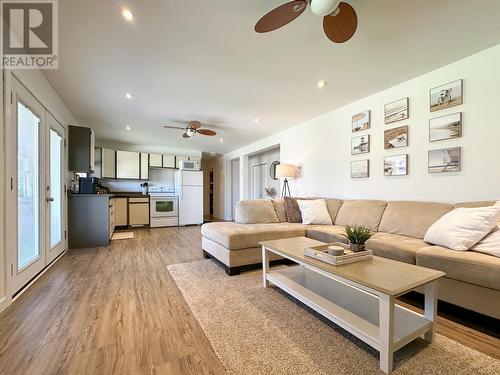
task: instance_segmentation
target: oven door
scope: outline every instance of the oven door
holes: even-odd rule
[[[157,217],[178,217],[178,199],[173,197],[151,197],[150,202],[150,215],[152,218]]]

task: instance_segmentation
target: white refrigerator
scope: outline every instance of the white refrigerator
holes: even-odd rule
[[[178,208],[179,216],[179,226],[192,225],[199,225],[203,224],[203,171],[190,171],[180,170],[175,173],[175,195],[178,196],[179,202]]]

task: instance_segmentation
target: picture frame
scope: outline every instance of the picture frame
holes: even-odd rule
[[[463,79],[459,79],[433,88],[429,90],[429,106],[430,112],[433,112],[463,104]]]
[[[408,175],[408,154],[399,154],[397,155],[390,155],[384,157],[384,176],[404,176]]]
[[[450,114],[430,119],[429,122],[429,142],[435,142],[445,140],[461,138],[463,134],[463,127],[462,112],[458,112],[456,113]]]
[[[409,126],[401,126],[394,128],[384,130],[384,150],[397,149],[395,148],[407,147],[409,143],[408,142],[408,134]]]
[[[449,147],[451,148],[446,148],[431,150],[428,151],[428,173],[441,173],[460,172],[462,169],[462,147]]]
[[[370,109],[365,111],[361,112],[352,116],[352,121],[351,125],[352,133],[354,133],[370,129],[371,125],[371,113]]]
[[[370,135],[368,134],[369,135],[365,135],[354,137],[351,140],[351,155],[357,155],[367,153],[371,152],[370,151]]]
[[[370,174],[369,175],[370,160],[368,159],[364,159],[362,160],[355,160],[351,161],[350,166],[350,177],[353,179],[369,178]]]
[[[400,121],[405,120],[409,118],[409,98],[407,97],[384,105],[384,116],[385,124],[389,124]]]

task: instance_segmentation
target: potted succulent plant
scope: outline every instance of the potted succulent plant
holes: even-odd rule
[[[371,230],[365,227],[361,226],[356,226],[358,225],[353,226],[345,225],[345,232],[344,236],[349,240],[350,249],[354,252],[359,252],[365,250],[365,243],[373,234]]]

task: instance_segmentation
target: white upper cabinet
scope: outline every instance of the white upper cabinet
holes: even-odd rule
[[[149,154],[147,153],[141,153],[140,156],[140,178],[141,180],[145,180],[149,179]]]
[[[191,161],[196,161],[201,162],[201,157],[194,157],[190,156],[189,159]]]
[[[104,148],[102,148],[101,169],[101,177],[104,178],[116,178],[116,172],[115,168],[116,162],[116,151]]]
[[[172,155],[163,154],[163,165],[161,165],[165,168],[175,168],[175,157],[176,156]]]
[[[162,155],[160,154],[150,154],[149,157],[149,166],[152,167],[162,167]]]
[[[120,151],[116,151],[116,179],[140,179],[140,155],[138,152]]]

